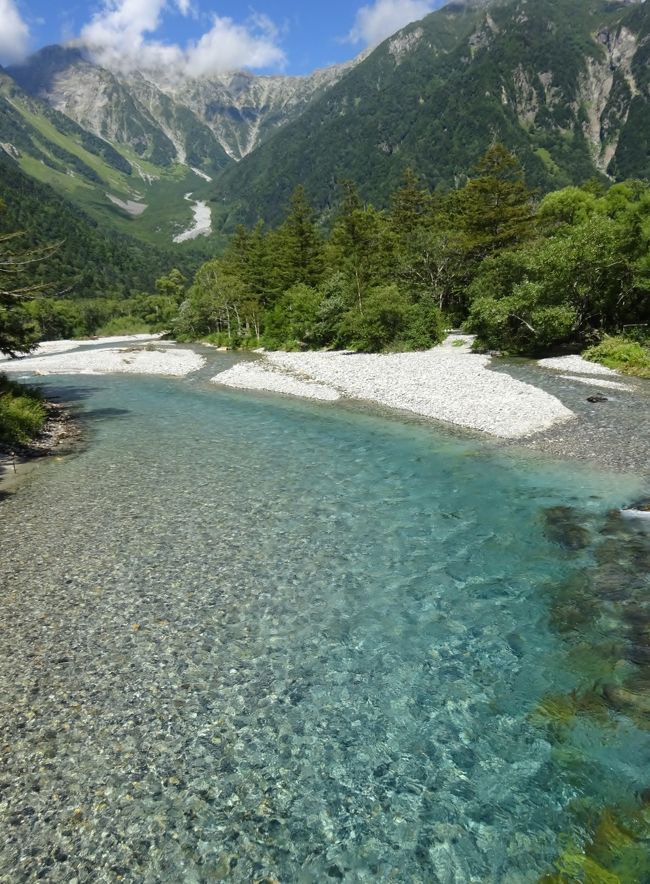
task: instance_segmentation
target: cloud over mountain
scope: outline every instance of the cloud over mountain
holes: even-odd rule
[[[279,31],[268,17],[257,14],[251,15],[242,23],[235,22],[232,18],[213,15],[210,28],[197,40],[182,46],[157,40],[155,36],[163,22],[163,18],[171,14],[189,15],[192,10],[190,0],[174,0],[173,8],[163,0],[104,0],[104,5],[82,29],[79,42],[89,51],[94,60],[106,67],[119,70],[168,68],[170,72],[189,74],[193,76],[208,75],[235,69],[252,68],[282,67],[286,59],[278,41]]]
[[[347,41],[353,43],[362,43],[369,46],[375,45],[396,32],[411,22],[422,18],[442,5],[441,0],[374,0],[373,3],[363,6],[357,11],[354,24],[347,37]]]
[[[30,35],[28,26],[21,16],[14,0],[0,0],[0,63],[6,64],[22,60],[27,53]]]

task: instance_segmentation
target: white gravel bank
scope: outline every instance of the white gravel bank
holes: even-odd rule
[[[213,378],[212,381],[233,388],[268,391],[282,394],[326,401],[335,401],[341,398],[339,392],[328,386],[310,381],[302,380],[288,374],[284,371],[267,366],[262,363],[240,363]]]
[[[590,362],[577,355],[571,355],[567,356],[547,358],[538,360],[538,365],[545,368],[586,375],[616,376],[620,376],[618,372],[597,363]]]
[[[205,361],[203,357],[189,350],[170,348],[162,350],[147,350],[143,348],[98,348],[90,350],[56,353],[48,355],[24,358],[9,361],[2,366],[2,371],[18,373],[33,373],[41,375],[58,374],[88,374],[127,373],[184,376],[201,368]]]
[[[311,387],[304,383],[305,377],[341,395],[366,400],[505,438],[523,437],[547,429],[555,423],[568,420],[574,416],[558,399],[535,387],[512,378],[505,374],[489,371],[490,358],[469,352],[468,340],[453,337],[439,347],[423,352],[396,354],[353,354],[337,352],[312,352],[298,353],[270,352],[263,355],[266,362],[285,371],[287,378],[302,384],[301,397],[314,398]],[[253,388],[253,376],[249,375],[247,388],[269,389],[270,372],[263,370]],[[454,340],[464,346],[451,346]]]
[[[635,388],[627,384],[616,381],[607,380],[598,376],[585,377],[564,374],[559,376],[563,379],[572,381],[592,387],[596,387],[617,390],[629,391]]]
[[[31,358],[67,352],[92,345],[100,346],[110,344],[153,342],[159,340],[162,334],[148,334],[142,334],[97,338],[73,339],[65,339],[41,342],[37,347],[27,358]],[[0,362],[9,361],[10,357],[6,356],[0,356]]]

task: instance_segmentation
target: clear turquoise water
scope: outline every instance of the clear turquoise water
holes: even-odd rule
[[[609,511],[639,493],[634,480],[534,460],[434,430],[340,409],[224,392],[188,380],[77,378],[54,382],[80,400],[91,437],[87,450],[75,457],[43,465],[0,509],[0,582],[4,587],[0,657],[3,841],[0,845],[0,879],[68,881],[360,881],[528,882],[552,868],[567,832],[579,845],[589,839],[570,810],[577,798],[597,808],[634,800],[650,783],[650,735],[635,718],[610,709],[608,728],[582,717],[558,745],[533,713],[543,697],[580,690],[598,679],[571,664],[571,651],[593,641],[587,633],[558,630],[552,620],[552,587],[593,564]],[[583,551],[567,550],[545,537],[543,510],[558,505],[576,506],[592,540]],[[637,526],[617,526],[621,538],[646,543]]]

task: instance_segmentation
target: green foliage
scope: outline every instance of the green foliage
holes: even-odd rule
[[[40,432],[45,424],[46,414],[40,394],[35,388],[9,381],[5,375],[0,374],[0,448],[12,450],[16,446],[28,444],[30,440]]]
[[[404,218],[401,229],[396,231],[390,216],[362,203],[353,184],[346,181],[341,184],[341,206],[328,240],[324,240],[314,225],[313,212],[301,187],[293,194],[286,219],[277,230],[266,230],[259,224],[251,230],[239,227],[223,257],[207,262],[197,273],[172,329],[179,338],[204,338],[223,346],[265,346],[269,348],[342,347],[369,351],[429,347],[441,339],[443,325],[440,308],[426,286],[401,285],[400,251],[411,241],[406,233],[409,222],[413,233],[424,220],[431,198],[424,190],[419,196],[421,208],[408,223],[405,193],[396,198],[395,209]]]
[[[536,239],[519,248],[501,251],[481,263],[468,289],[471,305],[466,328],[477,334],[479,346],[533,355],[564,344],[578,345],[590,340],[595,333],[616,330],[629,323],[646,321],[650,316],[649,290],[650,270],[648,251],[650,240],[650,191],[646,185],[631,183],[613,187],[601,197],[572,187],[550,195],[540,205]]]
[[[191,252],[174,252],[147,245],[103,227],[57,194],[49,187],[26,176],[17,165],[0,151],[0,198],[6,205],[6,211],[0,215],[0,236],[7,232],[24,231],[16,250],[23,251],[41,247],[45,244],[60,242],[60,246],[48,261],[30,265],[23,276],[25,284],[49,286],[53,291],[75,298],[126,298],[136,291],[150,291],[157,277],[177,267],[188,277],[196,269],[197,263]]]
[[[187,338],[212,335],[229,346],[265,345],[270,348],[333,347],[369,351],[427,348],[443,337],[443,316],[477,334],[478,347],[534,356],[562,346],[577,348],[598,334],[650,318],[650,190],[643,182],[625,182],[606,189],[598,181],[549,194],[537,209],[517,158],[496,142],[475,166],[475,173],[463,186],[448,194],[431,193],[410,169],[393,196],[389,213],[364,204],[354,183],[346,179],[339,183],[339,202],[328,238],[319,234],[303,187],[293,193],[286,218],[277,229],[239,227],[223,257],[207,262],[198,273],[174,324],[175,334]]]
[[[151,329],[149,325],[137,317],[129,315],[114,318],[97,329],[95,333],[99,336],[111,336],[140,334],[149,332]]]
[[[532,194],[526,184],[523,170],[516,157],[501,144],[493,144],[476,166],[475,174],[463,189],[457,191],[454,205],[457,225],[468,236],[468,254],[480,259],[498,250],[520,244],[531,236],[533,223]]]
[[[211,258],[199,268],[188,287],[186,267],[163,270],[154,284],[135,288],[132,281],[122,295],[101,298],[43,297],[21,305],[0,303],[0,326],[10,344],[20,339],[27,347],[40,337],[64,337],[169,330],[180,340],[205,339],[225,347],[344,348],[372,351],[428,348],[441,340],[445,323],[461,324],[476,334],[478,347],[525,355],[538,355],[562,346],[576,349],[623,328],[650,322],[650,187],[636,180],[607,187],[592,181],[583,188],[569,187],[546,196],[537,208],[516,157],[496,142],[475,166],[475,174],[461,187],[447,194],[433,193],[409,170],[392,198],[390,212],[365,204],[353,182],[340,181],[338,206],[332,211],[329,235],[318,229],[304,188],[298,188],[291,197],[286,217],[275,230],[260,224],[237,228],[223,255]]]
[[[646,378],[650,378],[650,347],[644,346],[639,342],[630,340],[623,337],[611,337],[607,336],[601,343],[586,350],[583,354],[584,358],[590,361],[600,363],[610,368],[620,371],[625,374]]]
[[[303,283],[299,283],[288,289],[277,301],[266,317],[263,344],[271,349],[283,347],[293,349],[303,344],[312,345],[320,343],[318,333],[318,323],[320,316],[321,295],[318,290]]]

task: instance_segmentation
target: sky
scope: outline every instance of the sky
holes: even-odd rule
[[[230,0],[93,0],[89,3],[73,0],[0,0],[0,64],[18,63],[40,47],[54,43],[81,45],[94,60],[114,70],[163,66],[197,76],[244,68],[260,73],[303,74],[324,66],[346,60],[442,5],[442,0],[304,0],[253,0],[252,4]]]

